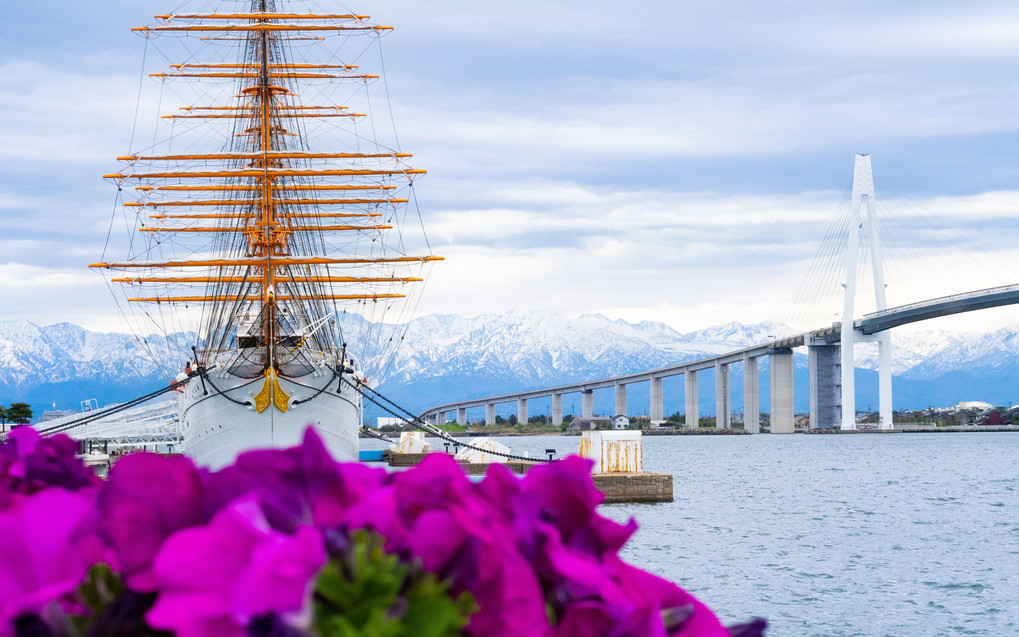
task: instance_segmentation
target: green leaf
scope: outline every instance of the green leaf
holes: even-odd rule
[[[362,530],[354,533],[350,547],[343,555],[333,556],[321,573],[315,589],[315,630],[322,637],[452,637],[460,634],[477,608],[473,596],[466,591],[455,598],[451,597],[448,583],[423,570],[419,563],[409,564],[401,562],[398,557],[385,552],[385,541],[382,536]]]
[[[155,594],[141,594],[128,590],[119,576],[106,564],[97,564],[91,568],[85,581],[77,590],[77,599],[89,612],[84,615],[70,615],[66,617],[66,631],[72,637],[90,637],[102,635],[118,635],[136,637],[171,637],[170,633],[151,628],[144,620],[144,615],[154,604]]]

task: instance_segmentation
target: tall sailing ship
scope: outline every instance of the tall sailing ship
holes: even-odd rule
[[[378,67],[382,66],[380,37],[392,28],[371,23],[369,16],[320,10],[320,3],[277,0],[210,3],[202,10],[155,16],[157,23],[134,30],[146,37],[146,50],[181,49],[184,57],[164,71],[150,74],[158,82],[160,106],[169,95],[186,101],[178,111],[161,115],[150,145],[121,158],[122,170],[104,177],[117,184],[127,256],[91,264],[108,275],[143,334],[146,321],[165,334],[177,380],[192,376],[177,395],[185,452],[205,467],[223,467],[246,449],[298,445],[306,427],[315,426],[337,460],[357,459],[361,401],[356,386],[371,372],[381,374],[401,336],[395,330],[429,264],[442,258],[431,254],[426,241],[409,238],[418,225],[412,182],[423,172],[407,165],[411,156],[381,138],[379,122],[371,118],[372,89],[382,78],[359,68],[372,46],[379,46]]]

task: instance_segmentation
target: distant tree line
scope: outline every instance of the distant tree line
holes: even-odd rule
[[[32,419],[33,413],[29,404],[21,402],[11,403],[10,407],[5,408],[0,404],[0,424],[5,431],[7,424],[26,424]]]

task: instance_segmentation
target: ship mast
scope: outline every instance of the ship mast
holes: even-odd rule
[[[402,287],[424,280],[410,269],[443,259],[431,254],[416,256],[405,252],[399,237],[390,251],[386,239],[396,208],[409,203],[399,190],[425,171],[406,166],[410,154],[379,148],[374,152],[309,147],[303,122],[354,122],[367,115],[327,101],[299,103],[300,85],[317,82],[371,82],[379,76],[361,72],[357,65],[338,63],[335,53],[318,61],[296,63],[287,59],[286,40],[322,43],[334,36],[377,35],[392,28],[368,23],[369,16],[354,14],[315,15],[277,11],[275,0],[252,0],[249,13],[180,13],[155,16],[159,23],[134,29],[146,36],[166,35],[199,39],[203,47],[244,45],[244,57],[236,63],[192,60],[149,75],[161,82],[234,84],[237,100],[232,104],[189,104],[164,118],[193,132],[206,125],[198,139],[205,143],[218,138],[222,146],[203,149],[196,143],[186,152],[139,151],[119,158],[127,167],[106,177],[121,187],[131,184],[138,200],[123,202],[127,210],[136,213],[145,243],[124,260],[98,262],[92,268],[121,273],[110,280],[138,293],[125,295],[130,303],[181,308],[197,303],[205,308],[199,346],[205,354],[256,347],[264,371],[278,370],[310,346],[322,352],[339,350],[337,339],[308,331],[336,311],[336,302],[377,303],[406,298]],[[256,334],[241,336],[241,324],[246,319]],[[237,126],[225,135],[221,123]]]
[[[262,218],[264,236],[266,264],[264,270],[265,307],[264,334],[267,367],[276,367],[275,346],[277,332],[276,323],[274,276],[272,260],[273,252],[276,248],[272,239],[275,226],[275,209],[272,197],[273,183],[269,171],[269,153],[272,149],[271,123],[272,97],[270,92],[268,30],[264,30],[260,32],[261,46],[261,127],[262,163],[264,170],[262,181]],[[263,25],[265,22],[264,17],[267,12],[267,0],[260,0]]]

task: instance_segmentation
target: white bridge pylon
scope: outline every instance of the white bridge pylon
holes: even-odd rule
[[[870,154],[860,154],[855,157],[855,164],[852,195],[849,213],[849,232],[846,256],[846,275],[840,340],[841,353],[841,430],[856,430],[855,380],[854,375],[855,365],[854,346],[856,342],[877,342],[879,350],[879,429],[888,430],[893,429],[890,329],[867,336],[855,328],[854,312],[857,291],[858,265],[862,262],[864,248],[861,244],[861,235],[869,238],[871,269],[877,312],[887,310],[886,289],[883,265],[883,259],[876,218],[875,195]]]

